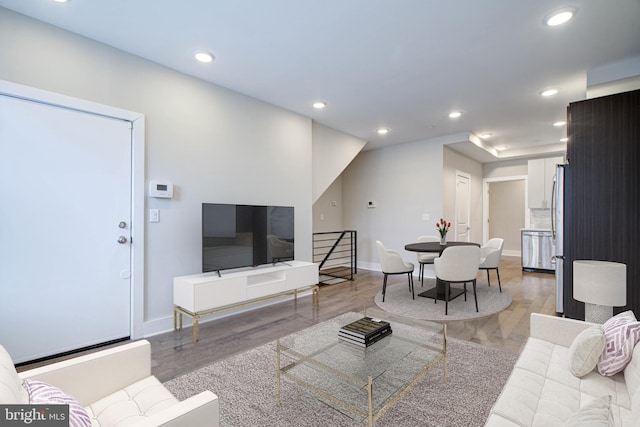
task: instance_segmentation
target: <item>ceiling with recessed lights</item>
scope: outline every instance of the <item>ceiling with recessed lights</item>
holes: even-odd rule
[[[556,0],[460,0],[456,1],[394,0],[193,0],[182,2],[159,0],[70,0],[64,4],[51,0],[0,0],[1,6],[107,44],[171,68],[312,118],[317,122],[368,141],[366,149],[442,137],[453,142],[468,139],[482,149],[481,162],[563,150],[566,127],[552,125],[566,119],[566,105],[585,98],[589,70],[640,56],[640,4],[638,0],[597,1],[577,0],[565,4]],[[573,10],[575,17],[557,26],[547,26],[544,21],[554,10]],[[205,63],[194,61],[195,52],[211,54],[212,61]],[[452,144],[462,152],[470,143]],[[557,90],[556,94],[541,96],[550,90]],[[448,116],[457,110],[459,117]]]

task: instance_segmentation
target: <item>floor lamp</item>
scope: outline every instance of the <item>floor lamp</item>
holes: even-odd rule
[[[575,260],[573,264],[573,298],[585,303],[585,321],[601,324],[613,316],[613,307],[626,306],[626,265],[621,263],[589,260]]]

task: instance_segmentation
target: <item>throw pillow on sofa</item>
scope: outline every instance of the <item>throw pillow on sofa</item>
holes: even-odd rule
[[[601,325],[596,325],[582,331],[573,341],[569,349],[569,354],[570,370],[573,375],[577,377],[581,377],[591,372],[596,366],[600,357],[605,349],[606,339]]]
[[[0,404],[6,405],[9,404],[24,404],[28,403],[28,394],[22,385],[22,381],[16,370],[11,357],[5,348],[0,344]]]
[[[91,427],[92,423],[90,418],[86,411],[75,399],[58,388],[43,382],[35,380],[25,379],[23,382],[23,386],[27,391],[29,395],[29,403],[36,405],[58,404],[69,405],[69,427]]]
[[[597,366],[598,372],[604,376],[611,376],[623,370],[630,361],[636,344],[640,339],[640,322],[637,321],[631,310],[619,314],[606,321],[602,327],[605,336],[606,342],[605,348],[599,359]]]
[[[607,395],[599,398],[595,399],[581,408],[565,422],[564,427],[608,427],[614,425],[614,420],[610,409],[611,397]]]

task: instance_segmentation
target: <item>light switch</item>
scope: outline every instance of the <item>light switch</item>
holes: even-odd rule
[[[161,221],[160,220],[159,215],[159,209],[150,209],[149,212],[149,222],[153,222],[152,223]]]
[[[426,213],[423,213],[422,217],[423,221],[429,221],[430,219],[430,215]]]

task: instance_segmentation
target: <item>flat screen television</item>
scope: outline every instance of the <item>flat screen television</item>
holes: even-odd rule
[[[294,259],[294,208],[285,206],[265,206],[226,204],[202,203],[202,271],[206,272],[223,270],[289,261]]]

